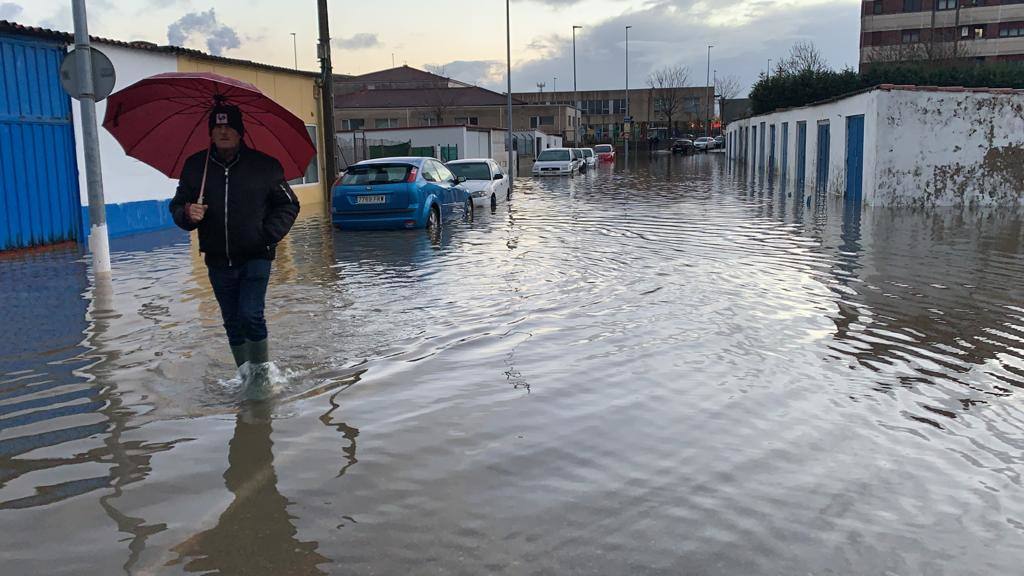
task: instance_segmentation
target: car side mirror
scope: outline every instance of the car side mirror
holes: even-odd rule
[[[504,175],[500,173],[496,173],[492,178],[492,180],[500,180],[504,178]]]
[[[460,184],[466,182],[467,180],[468,179],[464,176],[457,176],[456,179],[456,183]]]

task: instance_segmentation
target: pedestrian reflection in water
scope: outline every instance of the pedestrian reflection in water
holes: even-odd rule
[[[246,574],[313,575],[326,574],[317,566],[330,561],[316,552],[317,542],[301,542],[296,537],[297,531],[287,510],[289,501],[278,492],[276,473],[273,465],[271,403],[261,402],[245,405],[238,416],[233,437],[229,445],[228,468],[224,475],[226,487],[234,494],[234,500],[220,516],[216,526],[193,536],[172,549],[179,556],[169,564],[185,563],[185,571],[209,574],[238,575]]]

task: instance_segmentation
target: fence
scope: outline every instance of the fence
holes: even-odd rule
[[[361,133],[354,132],[338,134],[336,138],[338,163],[340,171],[363,160],[398,156],[433,157],[445,162],[459,158],[458,145],[412,146],[411,140],[404,141],[374,138],[367,138]]]

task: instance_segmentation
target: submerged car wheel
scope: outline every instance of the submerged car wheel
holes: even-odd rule
[[[436,205],[431,207],[426,224],[426,229],[428,233],[433,234],[439,231],[441,224],[441,220],[440,211]]]
[[[496,210],[497,206],[497,204],[496,195],[492,193],[490,197],[490,207],[492,211]]]
[[[467,221],[473,221],[475,214],[475,205],[472,198],[466,200],[464,209],[465,217]]]

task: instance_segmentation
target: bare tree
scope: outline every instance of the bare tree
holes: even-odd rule
[[[731,99],[737,96],[741,90],[741,84],[739,78],[734,75],[728,75],[730,76],[718,77],[717,76],[715,89],[716,95],[721,99]]]
[[[910,62],[927,66],[937,66],[946,65],[962,59],[974,57],[974,51],[969,42],[961,42],[947,38],[939,38],[932,41],[923,41],[871,47],[866,52],[865,64],[889,64]]]
[[[826,60],[814,43],[809,41],[799,41],[792,46],[789,55],[779,63],[776,71],[779,72],[793,74],[798,74],[802,72],[823,72],[831,69]]]
[[[689,69],[685,66],[684,65],[669,66],[656,70],[649,75],[647,81],[648,85],[651,89],[655,112],[665,117],[670,132],[673,127],[673,117],[681,114],[683,109],[685,88],[689,79]]]

